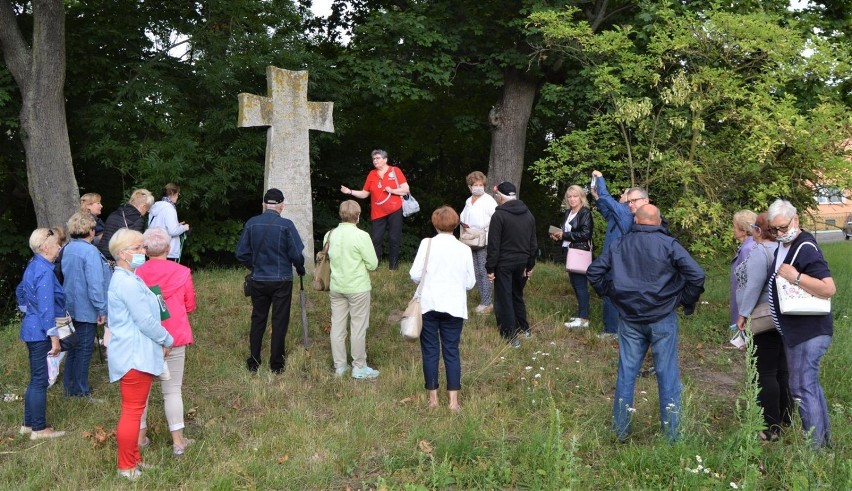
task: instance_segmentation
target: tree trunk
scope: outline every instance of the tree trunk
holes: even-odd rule
[[[38,227],[63,226],[79,206],[79,192],[74,172],[68,136],[64,94],[65,66],[65,28],[64,5],[62,0],[42,0],[33,2],[33,33],[32,48],[28,47],[22,37],[9,0],[0,0],[0,42],[6,63],[22,94],[22,109],[20,115],[20,132],[26,155],[29,192],[34,204]]]
[[[524,160],[527,128],[540,83],[520,70],[513,68],[506,68],[503,75],[504,85],[500,100],[489,112],[489,121],[492,135],[488,174],[489,182],[495,185],[503,181],[512,182],[517,187],[519,196]]]

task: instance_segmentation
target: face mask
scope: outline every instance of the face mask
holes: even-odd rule
[[[779,242],[785,244],[792,242],[795,238],[799,230],[795,227],[791,227],[788,231],[784,236],[780,236],[775,239]]]
[[[131,261],[129,261],[129,266],[130,264],[131,268],[135,269],[139,267],[145,263],[146,259],[146,258],[145,254],[133,254],[132,257]]]
[[[475,196],[479,196],[484,195],[485,191],[484,186],[471,186],[470,189],[471,193]]]

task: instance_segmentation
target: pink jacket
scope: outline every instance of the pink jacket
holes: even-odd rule
[[[172,261],[155,259],[147,261],[134,271],[149,287],[159,285],[171,318],[162,321],[162,326],[174,337],[174,347],[184,346],[193,342],[193,336],[187,314],[196,309],[196,297],[190,269]]]

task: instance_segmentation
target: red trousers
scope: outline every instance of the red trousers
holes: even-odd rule
[[[132,369],[120,379],[121,412],[117,427],[116,434],[118,453],[118,470],[126,470],[135,468],[137,464],[142,462],[138,444],[141,418],[146,406],[147,400],[151,389],[154,375]]]

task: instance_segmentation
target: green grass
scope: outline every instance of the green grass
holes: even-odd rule
[[[539,265],[525,293],[535,336],[514,351],[499,340],[493,316],[471,318],[465,326],[461,348],[463,366],[462,413],[427,409],[418,344],[404,341],[398,336],[396,320],[415,288],[407,278],[407,265],[393,273],[384,268],[373,274],[373,308],[368,340],[368,362],[382,372],[377,382],[334,379],[328,341],[329,309],[327,294],[308,291],[312,349],[301,349],[297,291],[288,341],[288,364],[284,376],[272,376],[265,367],[255,376],[245,371],[250,304],[241,294],[241,270],[207,270],[194,274],[200,310],[191,317],[197,343],[188,351],[184,395],[187,418],[186,435],[198,441],[182,459],[173,459],[158,386],[153,389],[149,424],[153,445],[143,453],[146,461],[157,466],[132,487],[148,489],[730,489],[730,482],[752,489],[852,489],[852,398],[849,386],[852,348],[850,287],[852,283],[851,243],[824,245],[839,292],[834,298],[835,338],[823,362],[822,380],[831,409],[834,449],[813,453],[795,428],[786,433],[783,442],[772,445],[754,444],[754,410],[741,395],[749,393],[744,352],[728,349],[728,269],[723,260],[708,266],[707,292],[696,315],[681,319],[680,359],[684,382],[684,440],[671,447],[659,437],[656,379],[638,379],[634,432],[628,444],[616,444],[608,431],[617,362],[617,343],[600,340],[600,301],[593,297],[593,329],[570,333],[561,326],[577,307],[565,274],[557,265]],[[99,444],[84,436],[100,427],[112,433],[119,415],[119,394],[96,355],[91,370],[94,395],[107,401],[100,405],[62,398],[60,386],[49,389],[48,417],[51,424],[71,434],[59,440],[35,443],[16,435],[23,411],[22,401],[0,402],[0,489],[105,489],[129,487],[115,476],[116,450],[114,436]],[[25,346],[18,339],[17,322],[0,329],[0,343],[6,347],[0,365],[0,392],[22,395],[28,378]],[[476,306],[476,294],[471,292],[469,306]]]

